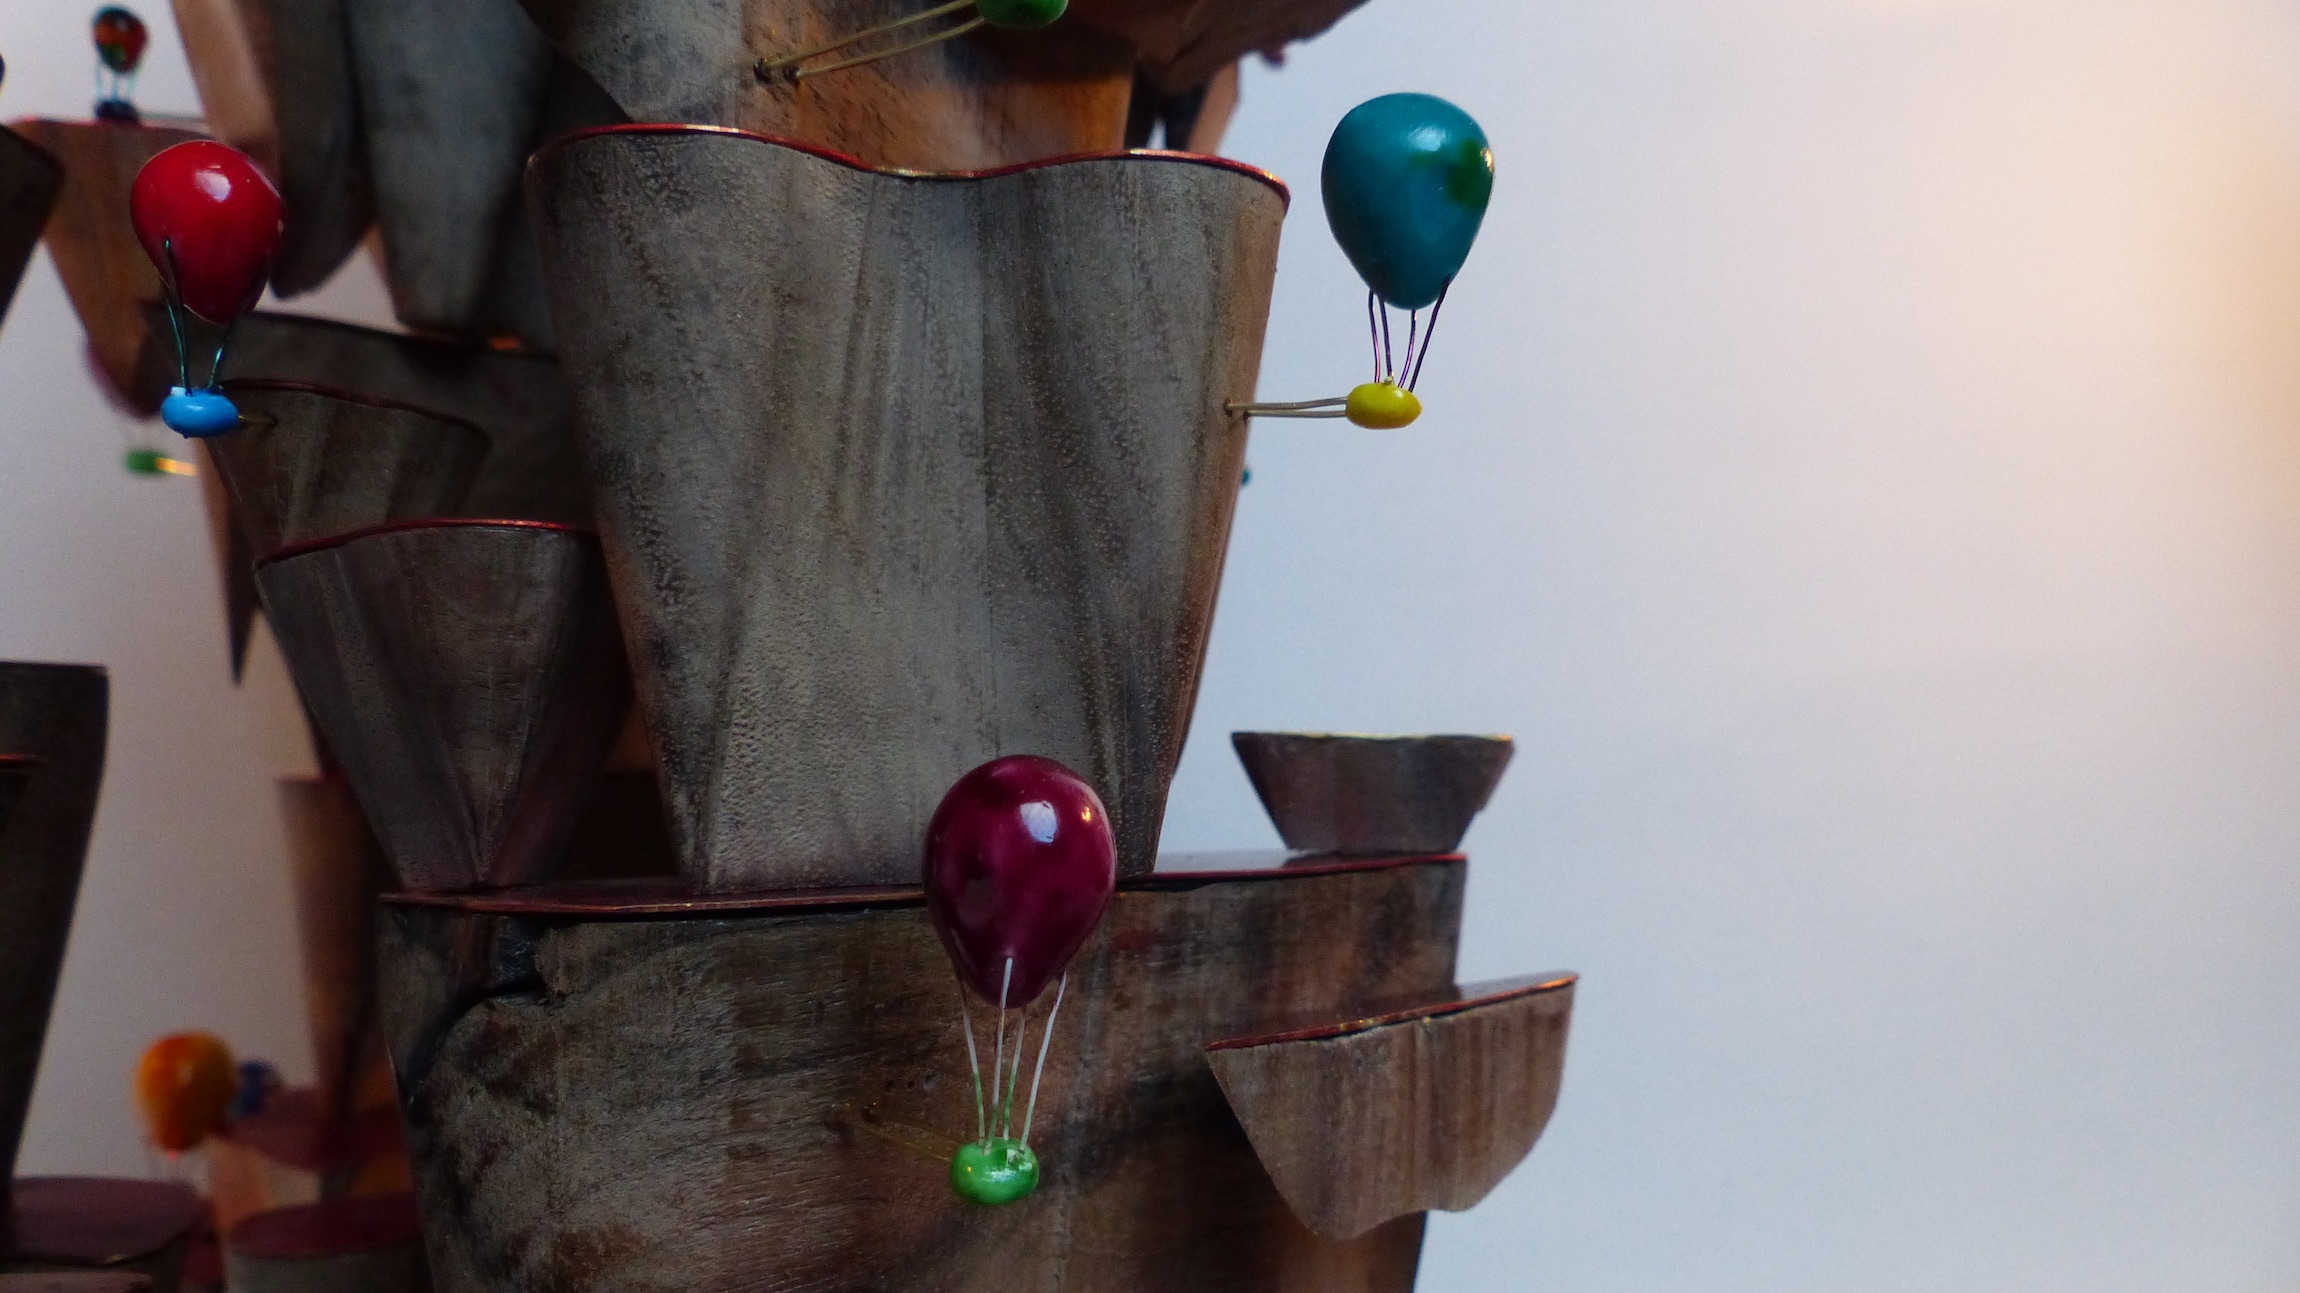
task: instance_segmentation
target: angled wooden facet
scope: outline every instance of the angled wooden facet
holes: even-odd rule
[[[387,902],[381,935],[384,1008],[437,1288],[443,1293],[658,1289],[721,1293],[762,1288],[1143,1293],[1403,1293],[1413,1287],[1423,1219],[1407,1217],[1346,1243],[1315,1237],[1280,1200],[1207,1068],[1203,1044],[1300,1013],[1342,1013],[1359,1001],[1439,990],[1451,983],[1465,865],[1458,859],[1401,859],[1313,870],[1210,871],[1123,881],[1103,924],[1072,963],[1030,1133],[1044,1173],[1037,1194],[1013,1208],[976,1209],[950,1188],[948,1154],[977,1128],[956,984],[916,891],[859,895],[762,894],[716,900],[603,886]],[[1045,1010],[1033,1011],[1025,1096]],[[987,1009],[975,1011],[979,1044],[992,1046]]]
[[[136,174],[150,157],[170,146],[204,136],[185,130],[95,122],[28,120],[15,123],[15,129],[62,162],[66,180],[44,231],[48,249],[100,368],[121,400],[145,416],[156,412],[176,374],[172,348],[149,333],[144,307],[162,300],[161,280],[137,241],[129,216],[128,196]]]
[[[65,184],[63,165],[51,154],[14,132],[0,128],[0,319],[4,319],[18,284]]]
[[[1561,1084],[1575,975],[1555,974],[1471,985],[1407,1001],[1361,1004],[1348,1012],[1288,1022],[1276,1029],[1217,1041],[1207,1046],[1207,1060],[1267,1172],[1296,1214],[1312,1232],[1336,1241],[1356,1237],[1394,1219],[1435,1209],[1461,1211],[1476,1205],[1530,1152],[1555,1108]]]
[[[0,754],[0,836],[4,836],[15,807],[41,765],[41,760],[30,756]]]
[[[286,832],[301,946],[306,1009],[312,1043],[318,1102],[325,1116],[348,1123],[358,1095],[376,1066],[384,1062],[376,997],[374,927],[377,896],[392,887],[389,867],[346,780],[336,775],[280,779],[278,790]]]
[[[102,667],[0,661],[0,752],[39,759],[41,767],[22,789],[6,830],[0,832],[0,1181],[12,1169],[32,1091],[70,927],[103,774],[108,722],[108,678]]]
[[[1084,159],[974,179],[897,177],[734,132],[635,127],[574,136],[539,153],[530,180],[576,414],[685,876],[717,890],[898,881],[915,877],[925,825],[950,783],[982,761],[1023,752],[1060,760],[1094,783],[1113,815],[1123,875],[1147,872],[1193,705],[1240,480],[1246,431],[1224,402],[1252,398],[1285,198],[1276,182],[1240,167],[1159,156]]]
[[[1400,851],[1449,852],[1457,847],[1477,814],[1484,808],[1515,752],[1509,737],[1466,735],[1384,736],[1315,733],[1233,732],[1232,743],[1271,819],[1289,848],[1348,854],[1376,854]]]
[[[235,516],[258,558],[283,547],[389,522],[458,515],[490,447],[486,435],[468,422],[400,404],[296,383],[251,379],[227,384],[244,422],[237,430],[206,440],[207,453],[229,492]]]
[[[588,534],[536,523],[449,521],[389,526],[275,554],[256,571],[266,610],[294,679],[381,841],[403,888],[449,890],[530,883],[550,877],[564,861],[573,824],[600,776],[629,704],[629,680],[596,541]]]
[[[1106,31],[1127,43],[1142,74],[1162,91],[1176,93],[1207,84],[1217,73],[1251,53],[1275,50],[1322,33],[1366,0],[1233,0],[1215,5],[1196,0],[1072,0],[1063,20]]]
[[[277,114],[269,83],[270,45],[269,15],[260,0],[170,0],[170,8],[201,105],[201,118],[212,137],[246,153],[269,175],[278,176]]]

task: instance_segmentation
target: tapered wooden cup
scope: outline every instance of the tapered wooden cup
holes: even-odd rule
[[[1123,874],[1147,872],[1194,700],[1240,480],[1247,429],[1224,402],[1251,399],[1286,196],[1274,179],[1235,165],[1156,154],[1090,158],[968,179],[882,173],[752,135],[681,127],[632,127],[570,136],[537,154],[530,189],[611,568],[685,876],[703,889],[773,888],[914,880],[927,821],[952,781],[989,758],[1026,752],[1062,762],[1093,782],[1112,814]]]
[[[22,136],[0,128],[0,317],[4,317],[20,279],[64,184],[64,169],[57,159]]]
[[[104,670],[94,666],[0,662],[0,750],[40,760],[40,770],[24,784],[6,829],[0,832],[0,1182],[10,1177],[32,1091],[82,873],[103,770],[108,722],[108,679]]]
[[[572,824],[599,777],[630,700],[627,670],[595,538],[564,527],[519,522],[435,521],[388,526],[282,551],[256,571],[266,610],[296,683],[343,768],[404,889],[450,890],[523,884],[547,878],[563,863]]]
[[[41,765],[40,760],[31,757],[0,754],[0,835],[4,835],[10,818],[22,794]]]
[[[382,399],[293,382],[252,380],[231,382],[227,388],[243,417],[239,429],[207,440],[206,449],[231,498],[234,514],[259,557],[291,544],[307,542],[389,522],[457,516],[490,449],[487,434],[465,420]]]
[[[1232,743],[1271,819],[1289,848],[1352,854],[1453,851],[1490,798],[1515,750],[1509,737],[1468,735],[1384,736],[1317,733],[1233,732]]]

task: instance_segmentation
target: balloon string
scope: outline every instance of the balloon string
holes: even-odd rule
[[[1395,371],[1389,315],[1386,304],[1378,311],[1381,326],[1380,381],[1388,382]]]
[[[1006,1086],[1006,1097],[1002,1112],[1001,1138],[1012,1138],[1012,1109],[1019,1086],[1019,1069],[1025,1054],[1025,1041],[1028,1017],[1028,1008],[1027,1004],[1018,1011],[1019,1016],[1013,1069]]]
[[[817,76],[879,61],[959,37],[985,25],[986,19],[978,17],[945,31],[872,53],[853,57],[812,69],[798,69],[785,74],[794,83],[808,77]]]
[[[1013,957],[1006,960],[999,1001],[997,1048],[992,1071],[993,1082],[992,1105],[997,1105],[1000,1100],[998,1082],[1004,1070],[1004,1047],[1008,993],[1011,983]]]
[[[175,284],[180,275],[172,245],[172,239],[163,239],[162,250],[168,265],[167,281],[163,283],[164,307],[170,323],[179,363],[179,387],[189,390],[188,348],[182,323],[178,313],[179,302]]]
[[[1347,416],[1345,398],[1336,398],[1328,400],[1299,402],[1292,404],[1265,404],[1232,402],[1225,405],[1226,412],[1252,417],[1287,418],[1339,418]]]
[[[913,15],[876,25],[802,51],[775,59],[760,58],[754,65],[754,74],[759,81],[766,82],[780,76],[793,83],[805,76],[816,75],[892,55],[952,37],[981,24],[981,18],[950,32],[938,34],[925,40],[809,71],[798,70],[796,65],[806,60],[860,43],[871,38],[974,7],[976,0],[950,0],[945,3]]]
[[[1432,307],[1432,319],[1429,329],[1423,334],[1420,358],[1411,360],[1412,366],[1406,389],[1410,392],[1415,390],[1435,332],[1439,315],[1450,289],[1451,280],[1449,277],[1441,287],[1441,291]]]
[[[1056,1020],[1066,991],[1067,977],[1065,972],[1058,984],[1058,992],[1043,1029],[1041,1049],[1034,1069],[1033,1088],[1028,1102],[1022,1138],[1023,1146],[1028,1147],[1049,1045]]]
[[[1381,337],[1381,330],[1376,318],[1378,295],[1370,288],[1367,299],[1368,318],[1374,358],[1375,378],[1377,382],[1384,378]]]
[[[222,371],[228,348],[236,332],[237,318],[227,324],[219,341],[211,365],[208,386],[211,390],[220,389]]]
[[[1417,338],[1419,330],[1418,309],[1409,312],[1409,331],[1406,349],[1406,361],[1405,370],[1399,376],[1409,375],[1414,366]]]
[[[967,989],[963,980],[959,980],[959,991],[963,1024],[965,1032],[978,1116],[978,1140],[987,1140],[987,1116],[977,1047],[972,1027],[971,1010],[967,1000]]]

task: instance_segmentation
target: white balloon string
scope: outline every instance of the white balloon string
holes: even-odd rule
[[[1028,1103],[1022,1138],[1022,1142],[1027,1148],[1034,1123],[1035,1111],[1049,1045],[1067,984],[1067,972],[1058,983],[1057,995],[1043,1028],[1041,1050],[1034,1069],[1033,1088]]]
[[[992,1071],[993,1085],[990,1102],[996,1106],[1001,1100],[998,1084],[1004,1070],[1004,1047],[1008,993],[1011,983],[1013,958],[1009,957],[1006,962],[999,1001],[997,1048]]]
[[[959,983],[959,991],[963,1025],[965,1033],[978,1117],[978,1140],[987,1140],[987,1116],[977,1048],[971,1020],[971,1010],[967,1000],[967,988],[962,979]]]

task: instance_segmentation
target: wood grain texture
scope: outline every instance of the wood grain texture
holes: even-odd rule
[[[34,248],[61,193],[66,178],[63,166],[53,155],[12,131],[0,128],[0,320],[4,318]]]
[[[235,0],[255,43],[273,118],[275,172],[286,210],[286,229],[272,269],[274,291],[287,298],[318,288],[352,255],[375,222],[375,199],[343,0]]]
[[[257,568],[258,585],[291,674],[340,762],[403,888],[450,889],[530,883],[550,877],[563,862],[576,816],[599,778],[630,701],[628,674],[596,539],[564,528],[512,522],[436,522],[396,525],[278,554]]]
[[[135,175],[149,158],[165,148],[202,136],[190,131],[95,122],[28,120],[15,123],[14,129],[62,162],[66,180],[44,231],[49,253],[101,369],[122,401],[147,417],[155,413],[176,373],[172,348],[148,334],[144,306],[162,300],[161,280],[137,242],[128,214],[128,197]]]
[[[103,773],[108,725],[108,678],[103,668],[80,665],[0,662],[0,751],[40,759],[40,770],[23,789],[5,833],[0,833],[0,1172],[12,1170],[32,1092],[72,918]]]
[[[530,183],[608,555],[684,873],[701,888],[740,889],[885,882],[915,876],[925,823],[953,780],[990,757],[1024,752],[1060,760],[1093,782],[1111,811],[1123,875],[1150,868],[1170,777],[1186,735],[1237,495],[1246,431],[1223,402],[1252,397],[1285,194],[1258,172],[1167,157],[1094,158],[971,180],[895,177],[730,131],[630,128],[575,137],[538,153]]]
[[[188,1243],[205,1218],[201,1199],[185,1185],[145,1180],[87,1177],[25,1177],[12,1182],[6,1248],[0,1252],[0,1272],[94,1271],[148,1277],[157,1293],[177,1293]]]
[[[675,0],[643,4],[630,0],[523,0],[545,34],[604,88],[633,120],[729,125],[842,152],[874,165],[936,171],[986,168],[1121,147],[1134,64],[1130,47],[1100,30],[1069,22],[1029,33],[983,33],[793,85],[760,82],[752,70],[758,59],[801,50],[927,7],[915,0]]]
[[[206,441],[209,459],[225,483],[238,521],[258,558],[287,545],[329,537],[387,522],[458,515],[490,449],[482,430],[459,419],[383,400],[284,382],[236,379],[225,388],[242,411],[241,428]]]
[[[1289,848],[1338,853],[1448,852],[1458,847],[1476,815],[1484,809],[1515,751],[1509,737],[1465,735],[1383,736],[1318,733],[1235,732],[1231,741],[1258,795]]]
[[[1206,1039],[1250,1031],[1274,1017],[1437,988],[1451,981],[1464,869],[1458,860],[1419,860],[1376,868],[1156,888],[1130,881],[1073,967],[1032,1135],[1045,1172],[1035,1197],[997,1212],[970,1209],[950,1191],[943,1152],[908,1147],[972,1136],[975,1121],[953,976],[916,899],[884,899],[845,910],[721,917],[532,920],[441,905],[387,905],[381,935],[386,1018],[437,1286],[454,1292],[892,1290],[1119,1293],[1392,1293],[1412,1287],[1422,1228],[1416,1216],[1344,1245],[1311,1236],[1281,1202],[1224,1103],[1201,1051]]]
[[[340,0],[347,19],[351,54],[395,313],[408,326],[470,339],[511,335],[545,348],[552,342],[533,241],[520,199],[520,179],[528,152],[543,139],[566,129],[623,120],[610,100],[553,50],[514,0]]]
[[[1329,1239],[1349,1239],[1405,1215],[1472,1208],[1527,1156],[1559,1099],[1575,979],[1569,974],[1474,985],[1368,1015],[1365,1006],[1326,1026],[1295,1021],[1277,1035],[1226,1039],[1206,1048],[1211,1069],[1280,1193],[1310,1230]]]
[[[281,778],[277,786],[286,834],[300,945],[306,1011],[312,1044],[319,1108],[333,1122],[348,1125],[362,1089],[372,1089],[388,1062],[383,1050],[376,994],[373,926],[376,898],[391,886],[391,870],[345,778],[339,776]]]

